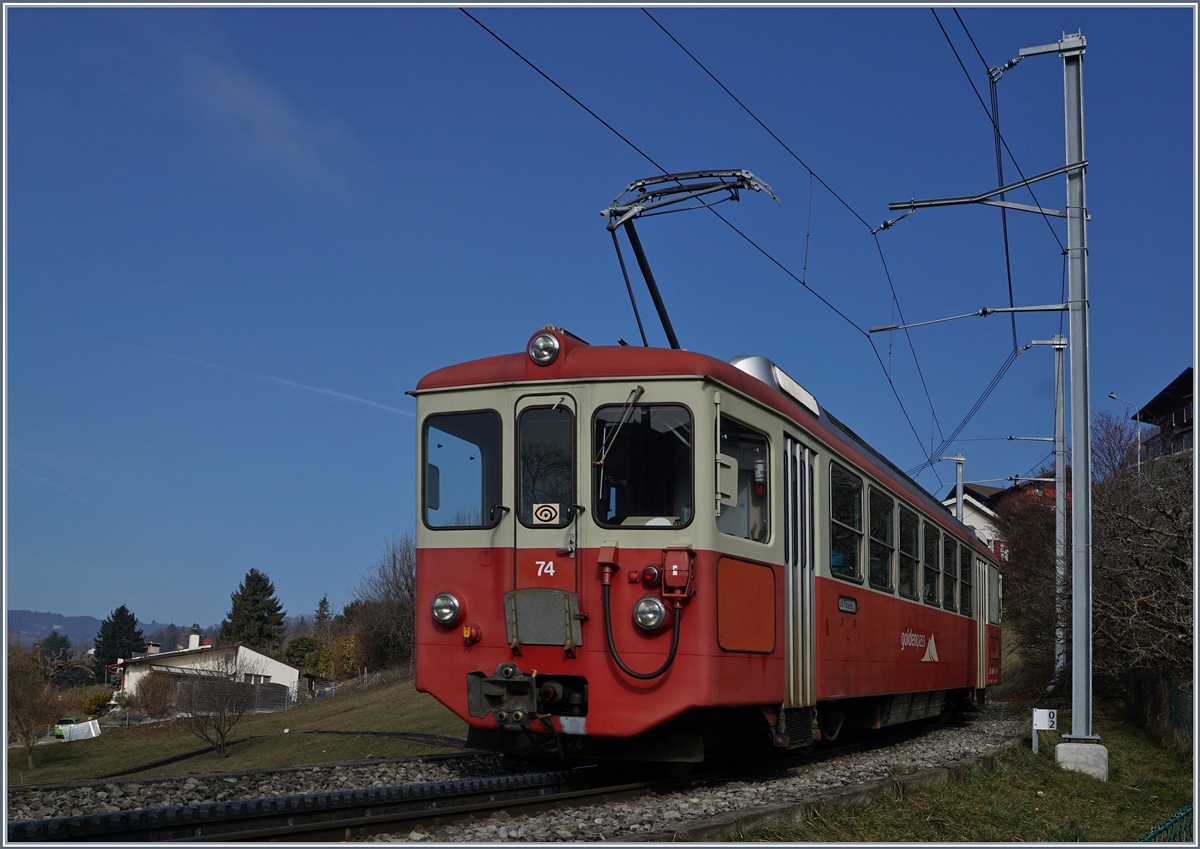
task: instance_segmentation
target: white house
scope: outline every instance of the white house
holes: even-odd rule
[[[993,496],[1004,491],[1000,488],[977,485],[964,485],[963,508],[963,522],[974,530],[977,537],[999,557],[1000,553],[998,544],[1000,540],[998,529],[998,516],[988,503]],[[956,494],[953,487],[942,503],[952,514],[956,511]]]
[[[241,644],[216,648],[212,645],[201,645],[199,634],[191,634],[189,640],[189,648],[161,653],[154,644],[148,645],[149,652],[130,659],[118,660],[117,665],[122,673],[121,693],[132,696],[136,694],[139,681],[153,673],[167,673],[182,679],[234,672],[241,681],[251,684],[276,684],[287,686],[290,701],[294,702],[298,694],[300,675],[299,668]]]

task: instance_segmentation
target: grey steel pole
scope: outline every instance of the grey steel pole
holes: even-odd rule
[[[962,455],[955,455],[956,469],[956,517],[959,522],[962,522],[964,517],[964,508],[963,469],[964,459]]]
[[[1065,619],[1065,604],[1067,585],[1065,486],[1066,453],[1065,448],[1065,391],[1064,350],[1066,346],[1066,338],[1057,333],[1051,342],[1054,348],[1056,397],[1055,406],[1055,485],[1056,489],[1055,508],[1056,513],[1055,542],[1055,568],[1056,580],[1055,611],[1056,622],[1055,637],[1055,676],[1056,686],[1063,683],[1066,663]]]
[[[1071,390],[1072,498],[1072,732],[1064,740],[1099,740],[1092,727],[1092,585],[1090,391],[1089,360],[1085,169],[1079,168],[1067,173],[1067,196]],[[1078,33],[1059,41],[1059,51],[1064,63],[1066,146],[1066,163],[1081,162],[1084,158],[1084,122],[1082,76],[1085,39]]]

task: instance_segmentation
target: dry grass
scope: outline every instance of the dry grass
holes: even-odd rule
[[[1190,761],[1166,751],[1116,713],[1096,714],[1094,727],[1109,751],[1109,780],[1103,783],[1083,774],[1064,770],[1054,763],[1054,745],[1061,741],[1060,735],[1042,731],[1037,755],[1025,747],[998,757],[995,772],[972,769],[961,782],[926,788],[902,798],[888,797],[821,816],[813,813],[800,823],[756,829],[743,836],[748,841],[835,842],[1120,842],[1133,841],[1192,800],[1192,774]],[[1060,728],[1070,728],[1069,712],[1059,713]]]
[[[359,759],[367,756],[392,757],[448,750],[384,737],[312,734],[308,731],[409,732],[465,738],[466,725],[429,696],[414,691],[412,678],[306,703],[281,713],[248,715],[237,728],[233,738],[246,741],[233,746],[225,759],[210,753],[138,773],[165,775],[227,771]],[[35,771],[24,769],[24,757],[9,759],[8,780],[10,784],[54,782],[95,778],[201,748],[205,745],[178,723],[166,722],[150,725],[105,729],[100,737],[90,740],[40,745],[34,749]]]

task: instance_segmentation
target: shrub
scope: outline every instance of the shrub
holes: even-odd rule
[[[90,716],[97,716],[112,699],[112,693],[106,690],[102,690],[92,694],[84,701],[83,708],[83,713]]]
[[[332,645],[332,658],[333,677],[340,679],[348,679],[356,677],[358,673],[357,652],[357,641],[354,635],[348,635],[336,639]]]
[[[142,678],[138,683],[136,693],[136,705],[152,717],[161,717],[175,704],[175,685],[172,677],[169,673],[154,672]]]
[[[319,650],[315,665],[317,670],[317,674],[326,678],[334,678],[333,665],[333,644],[323,644]]]

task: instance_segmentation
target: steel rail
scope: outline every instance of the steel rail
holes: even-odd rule
[[[13,823],[7,828],[7,842],[156,842],[190,840],[252,840],[281,835],[346,829],[350,824],[369,821],[378,824],[438,813],[442,815],[496,806],[498,802],[516,802],[587,789],[595,777],[595,770],[574,770],[559,772],[497,776],[379,788],[336,791],[229,802],[216,802]]]

